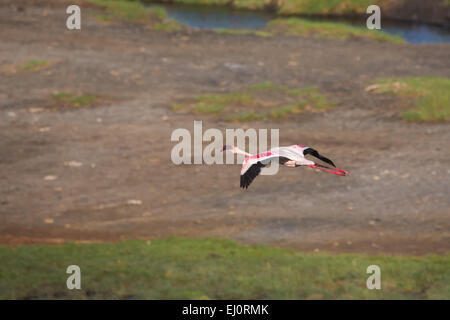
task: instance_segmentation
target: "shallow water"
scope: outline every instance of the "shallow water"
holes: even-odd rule
[[[208,29],[257,29],[265,27],[267,23],[276,17],[272,14],[264,12],[246,10],[234,9],[229,7],[219,6],[204,6],[182,5],[165,5],[164,7],[169,17],[170,18],[178,22],[195,28]]]
[[[164,5],[169,18],[191,27],[205,29],[259,29],[265,27],[267,23],[277,16],[267,12],[244,10],[221,6],[222,7],[206,6],[180,5]],[[407,42],[418,44],[423,43],[446,42],[450,42],[450,28],[446,28],[420,23],[412,23],[387,20],[382,20],[382,30],[390,34],[399,35],[403,37]],[[323,18],[315,18],[310,20],[318,21],[341,22],[361,27],[365,27],[365,19]]]

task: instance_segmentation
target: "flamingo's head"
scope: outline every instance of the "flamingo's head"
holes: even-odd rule
[[[232,148],[232,146],[228,145],[224,145],[222,149],[221,150],[222,152],[227,150],[231,150]]]

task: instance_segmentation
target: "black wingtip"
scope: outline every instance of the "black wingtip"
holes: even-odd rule
[[[240,177],[240,184],[242,188],[248,189],[249,186],[256,177],[260,174],[261,170],[262,167],[266,166],[260,162],[257,162],[249,167],[245,173]]]
[[[247,189],[248,187],[248,185],[246,185],[245,178],[245,177],[241,175],[240,178],[240,187],[243,189]]]

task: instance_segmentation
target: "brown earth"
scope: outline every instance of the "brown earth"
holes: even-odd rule
[[[21,9],[9,2],[0,2],[0,243],[6,244],[59,242],[68,240],[95,241],[173,236],[224,237],[252,244],[266,244],[312,251],[419,254],[448,252],[450,248],[449,151],[450,128],[447,123],[419,124],[408,123],[398,118],[398,111],[410,102],[385,95],[374,95],[363,90],[378,77],[423,76],[450,77],[449,44],[401,45],[358,39],[340,40],[299,37],[269,37],[220,35],[207,31],[156,32],[132,23],[104,24],[96,21],[90,13],[82,13],[82,31],[65,30],[65,8],[28,4]],[[169,156],[175,143],[170,141],[171,132],[178,127],[193,130],[193,120],[203,120],[203,128],[236,128],[243,125],[217,121],[214,117],[176,113],[168,108],[173,102],[205,93],[231,92],[265,80],[291,87],[317,86],[338,107],[326,113],[301,113],[287,120],[247,123],[247,127],[280,129],[280,145],[301,144],[314,147],[352,174],[348,177],[340,177],[303,168],[281,168],[277,176],[259,176],[247,191],[239,190],[239,165],[174,165]],[[51,109],[52,92],[88,93],[99,96],[102,103],[95,107]],[[46,60],[51,64],[35,71],[18,71],[14,66],[32,59]]]

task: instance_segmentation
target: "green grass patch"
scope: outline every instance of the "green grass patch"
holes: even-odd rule
[[[266,82],[257,83],[250,86],[249,85],[249,89],[254,90],[265,90],[276,89],[283,88],[280,86],[278,86],[273,83],[274,82],[268,81],[264,81]]]
[[[101,22],[108,24],[112,22],[114,21],[112,20],[114,20],[112,16],[107,14],[98,14],[94,16]]]
[[[370,5],[379,3],[381,0],[297,0],[285,0],[281,1],[265,0],[181,0],[162,0],[162,2],[170,2],[195,5],[231,5],[232,7],[253,10],[262,10],[268,8],[274,9],[280,14],[332,15],[342,15],[365,14],[366,8]],[[442,0],[444,3],[450,0]]]
[[[299,18],[280,18],[271,21],[266,28],[274,34],[297,35],[342,39],[355,38],[367,38],[379,41],[387,42],[402,43],[406,42],[400,37],[387,34],[382,31],[356,27],[342,23],[326,22],[317,22]]]
[[[253,112],[246,112],[240,113],[226,117],[225,121],[232,122],[247,122],[254,121],[263,120],[267,117],[265,113],[256,113],[252,111]]]
[[[376,0],[328,0],[324,1],[312,0],[284,0],[278,11],[281,14],[294,14],[317,15],[346,15],[365,14],[366,10],[369,5],[376,4],[380,2]]]
[[[166,12],[164,8],[160,6],[154,5],[149,8],[146,9],[150,10],[150,12],[158,18],[162,20],[167,19],[168,17]]]
[[[222,112],[223,110],[223,105],[221,104],[206,104],[200,103],[195,106],[195,111],[199,113],[210,114],[218,114]]]
[[[217,114],[221,113],[226,106],[232,104],[243,104],[250,103],[252,98],[249,94],[234,93],[230,93],[228,94],[208,94],[199,96],[195,99],[196,101],[194,108],[197,113],[210,114]],[[177,107],[182,109],[180,105]],[[174,109],[174,107],[171,108]]]
[[[413,109],[401,113],[403,118],[410,121],[446,121],[450,120],[450,78],[426,77],[411,77],[409,78],[385,79],[379,79],[374,87],[374,93],[386,93],[393,94],[404,97],[411,97],[415,98],[415,104]]]
[[[20,64],[15,68],[19,71],[35,71],[43,68],[49,65],[49,62],[48,62],[44,60],[30,60]]]
[[[218,94],[209,94],[201,95],[193,99],[176,103],[170,106],[173,111],[186,113],[191,112],[199,114],[209,114],[219,116],[222,120],[232,122],[242,122],[266,120],[270,119],[274,120],[287,118],[289,116],[299,113],[304,110],[315,112],[322,112],[335,107],[316,87],[296,88],[291,88],[284,86],[277,85],[271,82],[262,82],[250,86],[245,90],[238,92]]]
[[[357,254],[302,253],[290,250],[265,246],[254,246],[242,245],[228,240],[212,239],[167,238],[149,241],[141,240],[131,240],[114,243],[106,243],[47,245],[35,245],[12,247],[0,247],[0,299],[190,299],[392,299],[450,299],[450,255],[430,255],[422,257],[402,256],[369,256]],[[78,265],[81,270],[81,290],[67,290],[66,285],[68,265]],[[366,272],[369,265],[378,265],[381,269],[381,290],[367,290],[366,281],[369,276]]]
[[[137,1],[117,0],[88,0],[92,3],[106,10],[112,17],[130,21],[143,22],[147,22],[149,19],[149,11],[142,3]]]
[[[253,35],[263,37],[269,37],[273,35],[271,32],[258,30],[240,29],[216,29],[214,30],[217,34],[221,34],[240,35]]]
[[[153,29],[157,31],[168,32],[172,32],[180,30],[182,28],[180,24],[174,21],[170,20],[167,20],[163,22],[158,22],[155,24]]]
[[[242,122],[257,121],[261,120],[270,119],[279,120],[285,118],[289,115],[295,114],[300,112],[306,108],[306,103],[298,103],[297,105],[277,107],[272,108],[266,112],[262,112],[258,113],[252,112],[241,113],[236,115],[228,116],[225,120],[229,122]]]
[[[171,109],[174,111],[179,111],[184,109],[185,107],[185,105],[181,104],[173,104],[175,105],[171,105]]]
[[[172,3],[176,3],[190,5],[224,5],[222,6],[228,5],[230,4],[230,0],[160,0],[160,2]],[[143,0],[145,1],[147,0]]]
[[[309,106],[318,111],[324,111],[330,108],[334,107],[334,105],[329,102],[324,95],[319,92],[317,88],[313,87],[308,88],[299,90],[291,90],[289,91],[293,94],[298,94],[302,96],[307,96],[311,105]]]
[[[304,109],[306,105],[306,103],[299,103],[299,104],[291,106],[285,106],[274,108],[269,111],[269,114],[272,119],[281,119],[287,116],[287,115],[297,113]]]
[[[229,93],[227,94],[210,94],[202,95],[196,98],[196,99],[198,103],[207,104],[214,104],[214,103],[223,105],[233,103],[239,103],[243,104],[248,103],[252,101],[252,96],[246,93]]]
[[[271,82],[263,82],[249,87],[254,90],[276,90],[284,92],[289,95],[294,96],[301,98],[305,98],[305,102],[298,103],[294,106],[277,108],[280,110],[289,110],[289,107],[293,111],[289,113],[295,113],[304,108],[312,109],[318,111],[322,110],[323,111],[335,107],[324,95],[320,93],[317,87],[313,87],[297,88],[292,89],[284,86],[280,86],[276,85]]]
[[[352,26],[344,23],[326,22],[311,21],[306,19],[296,18],[279,18],[272,20],[263,30],[252,30],[240,29],[236,30],[230,29],[219,29],[214,31],[219,34],[244,35],[252,35],[264,37],[269,37],[278,35],[301,36],[310,36],[322,38],[349,39],[350,38],[365,38],[383,42],[402,43],[407,43],[402,37],[388,34],[380,30],[369,30],[366,28]]]
[[[262,10],[266,8],[272,4],[270,3],[274,1],[272,0],[233,0],[232,3],[233,7],[245,9],[254,10]]]
[[[84,107],[88,106],[93,105],[97,98],[96,96],[92,95],[75,95],[67,93],[54,93],[53,95],[52,93],[52,98],[61,104],[65,106],[80,107]]]
[[[168,18],[166,11],[160,6],[145,6],[141,1],[123,0],[87,0],[91,3],[105,10],[105,14],[96,15],[100,21],[108,23],[112,22],[116,19],[149,24],[154,30],[168,32],[176,31],[181,29],[181,25],[174,21]]]

